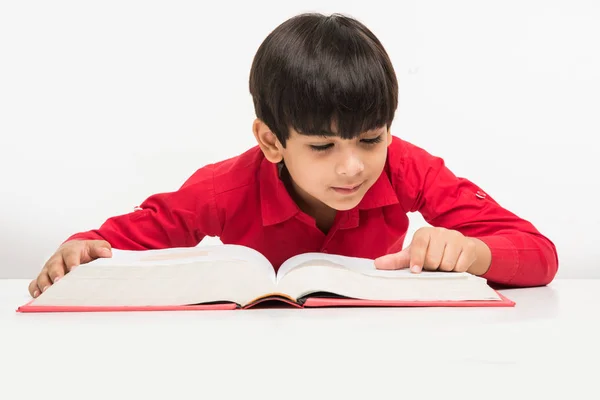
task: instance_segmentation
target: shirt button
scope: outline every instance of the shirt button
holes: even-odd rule
[[[323,248],[322,253],[328,253],[328,250],[324,249]]]
[[[487,195],[485,193],[481,191],[477,191],[475,195],[480,199],[485,199]]]

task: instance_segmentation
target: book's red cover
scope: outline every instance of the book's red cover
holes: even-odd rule
[[[457,301],[397,301],[365,300],[345,298],[310,297],[301,305],[289,299],[277,296],[260,298],[243,308],[234,303],[224,303],[189,305],[157,306],[43,306],[30,305],[33,300],[19,308],[15,311],[22,313],[63,312],[114,312],[137,311],[182,311],[205,310],[225,310],[250,309],[262,303],[271,301],[297,308],[342,307],[513,307],[516,303],[500,293],[501,300],[479,300]]]

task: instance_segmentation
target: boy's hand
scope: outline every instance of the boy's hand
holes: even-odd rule
[[[389,270],[410,268],[413,273],[420,273],[423,269],[433,271],[437,270],[449,272],[453,271],[462,272],[467,271],[475,275],[482,275],[487,271],[491,262],[491,252],[487,245],[479,239],[466,237],[458,231],[432,227],[423,227],[416,231],[410,245],[398,253],[381,256],[374,261],[376,269]]]
[[[87,263],[97,258],[108,258],[112,256],[111,247],[109,243],[103,240],[72,240],[61,245],[52,257],[47,261],[38,277],[29,284],[29,291],[33,298],[37,297],[50,286],[78,265]]]

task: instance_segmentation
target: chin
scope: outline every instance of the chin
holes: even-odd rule
[[[357,204],[351,206],[350,207],[346,206],[341,206],[331,207],[333,208],[337,211],[347,211],[353,209]]]
[[[362,199],[362,196],[359,198],[346,201],[334,201],[327,203],[326,204],[333,209],[337,210],[338,211],[346,211],[352,209],[358,205]]]

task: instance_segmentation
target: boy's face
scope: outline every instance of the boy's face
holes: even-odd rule
[[[392,139],[391,133],[386,127],[364,132],[357,138],[345,140],[337,136],[325,137],[302,135],[291,128],[285,149],[271,132],[275,147],[268,151],[261,145],[263,151],[271,162],[277,162],[283,159],[290,176],[296,199],[315,212],[323,211],[323,206],[336,210],[347,210],[356,207],[368,190],[377,180],[381,174],[386,161],[387,149]]]

